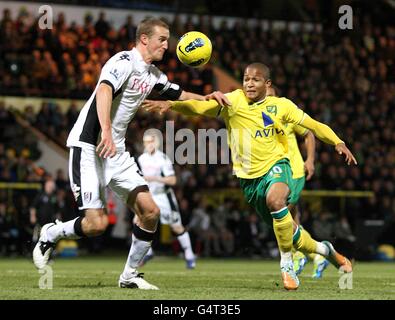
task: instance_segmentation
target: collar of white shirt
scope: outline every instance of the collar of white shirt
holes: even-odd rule
[[[138,49],[137,48],[133,48],[131,52],[135,56],[138,63],[135,66],[136,70],[139,72],[143,72],[148,70],[150,66],[150,64],[148,64],[144,61],[142,56]]]

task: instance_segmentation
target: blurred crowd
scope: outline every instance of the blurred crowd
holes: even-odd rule
[[[353,234],[357,219],[385,219],[390,226],[395,220],[395,113],[391,112],[395,107],[395,26],[382,23],[366,12],[354,19],[354,29],[346,32],[333,28],[307,30],[303,26],[296,32],[290,32],[290,25],[284,30],[277,30],[271,24],[266,31],[260,25],[249,27],[240,20],[229,26],[225,19],[219,28],[215,28],[209,16],[202,16],[196,24],[190,18],[183,24],[177,16],[170,22],[172,34],[177,37],[190,30],[200,30],[212,38],[214,50],[212,60],[238,80],[242,80],[243,70],[249,62],[260,61],[270,66],[274,83],[280,90],[280,95],[286,96],[316,119],[329,124],[346,142],[358,160],[358,166],[347,167],[341,156],[336,155],[331,147],[317,141],[316,175],[306,185],[306,189],[351,190],[372,190],[376,196],[366,199],[347,199],[344,212],[339,216],[340,205],[335,201],[327,201],[324,211],[316,212],[307,204],[303,205],[302,223],[318,238],[344,239],[349,244],[356,240]],[[119,30],[114,30],[102,13],[97,21],[87,14],[83,25],[66,25],[63,13],[58,16],[52,30],[39,30],[35,19],[23,11],[14,19],[4,9],[0,31],[0,95],[10,95],[88,98],[94,88],[102,65],[115,52],[130,48],[134,45],[136,27],[131,15]],[[263,247],[269,255],[272,236],[255,214],[236,201],[230,200],[220,207],[213,207],[203,201],[202,191],[218,188],[238,188],[238,182],[232,175],[231,165],[175,165],[179,182],[176,190],[183,216],[192,231],[203,255],[229,255],[235,252],[242,254],[247,251],[262,254]],[[29,136],[22,144],[2,143],[11,139],[3,136],[0,145],[0,181],[43,181],[57,179],[38,172],[41,168],[34,168],[34,160],[40,156],[37,146],[29,143]],[[144,131],[149,128],[166,129],[166,121],[174,121],[175,129],[188,128],[195,132],[199,129],[223,128],[223,121],[216,119],[190,119],[170,112],[164,116],[153,115],[140,111],[130,125],[127,140],[127,148],[136,157],[143,152],[141,142]],[[31,106],[26,106],[23,115],[26,120],[62,146],[78,114],[77,106],[72,103],[65,114],[57,104],[43,102],[41,109],[36,115]],[[203,94],[211,93],[216,87],[211,64],[203,69],[186,68],[178,62],[173,51],[169,50],[164,60],[157,65],[168,75],[170,80],[180,84],[184,89]],[[0,104],[0,117],[10,117]],[[6,201],[2,194],[0,216]],[[61,189],[69,190],[66,181]],[[6,119],[1,123],[10,124]]]
[[[19,182],[23,184],[12,188],[7,186],[0,188],[0,254],[30,254],[32,241],[37,237],[38,227],[56,219],[67,220],[75,216],[77,212],[66,174],[60,168],[54,177],[34,162],[39,159],[41,155],[36,138],[26,129],[19,125],[14,114],[4,108],[4,104],[0,102],[0,182],[10,184]]]
[[[40,29],[36,18],[21,10],[17,18],[12,19],[10,11],[5,8],[0,24],[0,54],[1,58],[0,69],[0,94],[48,97],[83,98],[89,97],[100,74],[101,68],[110,57],[117,52],[130,49],[134,46],[136,28],[132,16],[128,16],[124,24],[119,30],[115,30],[106,20],[105,12],[101,13],[99,19],[95,22],[90,14],[86,15],[83,25],[72,24],[66,25],[64,15],[60,12],[52,29]],[[198,70],[180,66],[174,52],[169,52],[157,67],[165,66],[169,79],[184,84],[185,89],[204,91],[210,91],[213,80],[212,72],[209,68]]]

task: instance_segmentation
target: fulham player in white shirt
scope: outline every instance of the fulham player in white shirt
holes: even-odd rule
[[[122,51],[111,57],[103,67],[95,90],[81,111],[77,120],[68,137],[67,145],[70,149],[69,162],[69,172],[70,184],[81,213],[79,217],[71,221],[50,223],[42,227],[39,240],[33,251],[33,260],[36,267],[40,269],[45,267],[57,241],[62,238],[77,238],[98,236],[106,230],[108,223],[105,207],[104,190],[107,186],[131,208],[137,206],[138,212],[139,224],[134,226],[132,243],[125,267],[119,278],[118,285],[122,288],[133,288],[157,290],[158,288],[144,280],[137,269],[143,258],[150,248],[154,233],[157,227],[160,211],[153,199],[146,182],[138,169],[136,162],[125,149],[125,135],[129,124],[144,100],[154,88],[165,99],[181,100],[214,98],[222,105],[230,103],[221,92],[215,92],[207,97],[184,91],[176,84],[169,82],[165,74],[151,63],[160,61],[168,48],[169,26],[161,20],[154,18],[146,18],[139,25],[136,32],[136,47],[129,51]]]
[[[176,185],[177,180],[172,162],[166,154],[159,150],[160,144],[160,140],[156,129],[150,129],[144,132],[143,138],[144,148],[144,153],[138,159],[138,163],[143,174],[144,178],[147,182],[154,201],[160,209],[160,222],[165,225],[169,225],[173,233],[177,238],[184,252],[184,256],[187,269],[194,269],[196,265],[195,258],[192,248],[189,233],[183,226],[178,204],[172,186]],[[154,254],[151,247],[142,261],[145,262],[152,258]],[[135,222],[139,221],[136,218]]]

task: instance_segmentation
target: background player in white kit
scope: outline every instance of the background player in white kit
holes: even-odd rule
[[[184,257],[186,261],[186,268],[191,269],[196,267],[195,256],[192,249],[189,233],[183,226],[177,201],[173,190],[171,187],[175,185],[177,181],[175,174],[174,168],[170,159],[166,154],[159,150],[160,144],[160,140],[156,129],[150,129],[144,132],[143,138],[144,148],[144,153],[138,159],[138,163],[145,179],[147,182],[154,201],[160,209],[160,222],[165,225],[169,225],[172,232],[176,235],[179,242],[184,251]],[[145,262],[152,258],[154,254],[152,248],[150,248],[143,260]],[[138,218],[133,221],[138,223]]]
[[[108,220],[105,210],[104,188],[108,186],[131,208],[137,208],[140,223],[133,226],[133,238],[128,258],[123,272],[120,276],[118,284],[123,288],[159,289],[144,280],[137,270],[138,266],[150,247],[159,218],[159,209],[153,200],[146,182],[139,172],[137,165],[129,153],[125,151],[125,135],[130,122],[146,97],[155,89],[164,99],[179,99],[177,100],[216,98],[221,104],[229,102],[222,93],[214,93],[206,97],[183,91],[179,86],[168,81],[167,76],[151,63],[161,60],[168,47],[169,31],[168,25],[160,19],[146,18],[139,25],[136,32],[136,47],[129,51],[122,51],[111,57],[103,67],[95,90],[81,111],[77,120],[68,137],[67,145],[70,149],[69,168],[70,184],[82,215],[74,220],[47,224],[42,227],[39,240],[33,251],[33,260],[36,268],[44,268],[57,241],[62,238],[76,238],[97,236],[104,232],[108,224]]]

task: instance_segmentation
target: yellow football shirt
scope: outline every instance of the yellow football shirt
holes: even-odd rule
[[[221,108],[216,101],[195,101],[193,100],[173,102],[172,109],[188,115],[197,114],[202,114],[212,116],[220,115],[224,120],[228,134],[228,141],[231,151],[234,173],[238,178],[251,179],[264,176],[276,162],[281,159],[288,158],[287,150],[288,150],[287,140],[282,122],[293,123],[298,124],[304,117],[304,112],[300,109],[288,99],[269,96],[262,100],[251,104],[242,90],[239,89],[226,94],[232,105]],[[267,107],[281,105],[282,115],[281,122],[270,114],[267,110]],[[189,110],[186,106],[193,108],[193,111]]]
[[[278,100],[273,101],[273,104],[266,106],[266,110],[271,116],[276,118],[280,120],[285,128],[285,132],[287,137],[288,147],[288,151],[290,162],[291,168],[293,172],[293,178],[296,179],[303,177],[305,175],[304,166],[304,162],[301,154],[299,148],[297,140],[295,133],[301,136],[303,136],[307,133],[307,129],[297,124],[284,122],[285,115],[289,110],[283,106],[290,105],[294,105],[291,101],[285,98],[278,98]],[[281,100],[281,104],[277,102]]]

